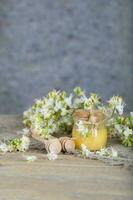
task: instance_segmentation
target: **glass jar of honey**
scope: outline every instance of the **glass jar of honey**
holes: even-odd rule
[[[76,147],[77,149],[81,149],[81,144],[83,144],[91,151],[99,150],[104,147],[106,146],[107,140],[107,129],[105,125],[105,119],[104,115],[101,111],[97,110],[84,110],[80,109],[74,112],[74,126],[72,132],[72,137],[74,138]]]

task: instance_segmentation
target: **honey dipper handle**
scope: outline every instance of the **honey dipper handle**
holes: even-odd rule
[[[37,130],[33,129],[29,131],[31,131],[31,137],[36,140],[42,142],[44,144],[45,144],[47,140],[41,137],[37,132]]]

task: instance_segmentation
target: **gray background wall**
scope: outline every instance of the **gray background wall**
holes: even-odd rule
[[[70,92],[73,87],[78,85],[90,92],[97,92],[106,99],[111,95],[116,94],[124,96],[129,110],[132,109],[133,101],[132,88],[133,84],[132,80],[133,76],[133,28],[132,24],[133,12],[133,0],[42,0],[0,0],[0,113],[21,113],[32,103],[35,98],[40,97],[44,95],[53,88],[60,89],[64,89]]]

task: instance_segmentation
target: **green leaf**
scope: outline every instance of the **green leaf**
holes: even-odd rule
[[[80,96],[84,95],[84,91],[82,91],[80,87],[75,87],[73,91],[74,91],[75,95]]]

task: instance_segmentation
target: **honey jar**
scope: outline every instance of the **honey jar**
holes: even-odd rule
[[[97,110],[88,110],[78,109],[80,110],[76,110],[74,114],[74,126],[72,132],[72,136],[75,141],[75,144],[77,149],[81,149],[81,144],[83,144],[91,151],[99,150],[104,147],[106,146],[107,140],[107,129],[106,127],[104,114],[101,111]]]

